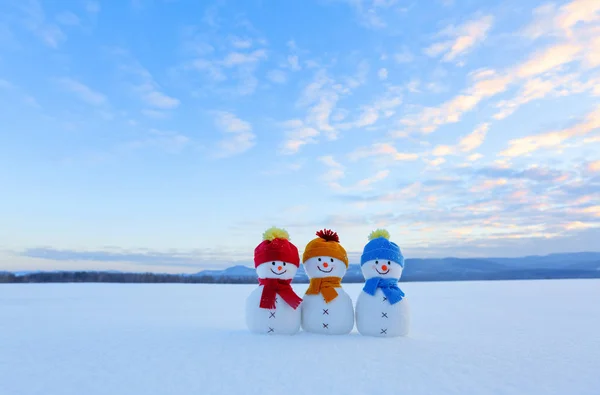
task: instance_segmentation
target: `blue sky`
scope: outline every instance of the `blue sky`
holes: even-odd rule
[[[407,257],[462,256],[514,256],[569,251],[598,250],[600,210],[600,3],[593,1],[440,1],[368,0],[268,1],[264,0],[200,2],[188,0],[68,1],[6,0],[0,6],[0,270],[105,269],[186,272],[250,261],[264,229],[273,225],[286,228],[301,251],[319,228],[334,228],[355,260],[372,229],[385,226]]]

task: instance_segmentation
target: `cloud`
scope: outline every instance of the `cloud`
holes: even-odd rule
[[[323,156],[318,158],[320,162],[324,164],[329,169],[321,176],[321,180],[325,182],[331,190],[340,193],[348,193],[360,191],[366,191],[370,189],[372,185],[385,179],[389,176],[390,171],[386,169],[377,172],[371,177],[360,180],[352,186],[344,187],[338,182],[346,177],[345,167],[335,160],[333,156],[327,155],[329,156]]]
[[[492,70],[485,70],[471,75],[472,84],[470,88],[437,107],[426,107],[420,113],[407,116],[400,120],[401,124],[410,129],[416,129],[423,133],[430,133],[436,130],[439,126],[451,123],[458,123],[464,113],[472,110],[484,99],[493,96],[506,90],[511,79],[498,74]]]
[[[68,26],[79,26],[81,22],[78,16],[68,10],[57,15],[56,18],[57,22],[63,25]]]
[[[251,34],[247,37],[231,36],[224,40],[216,30],[207,32],[204,28],[194,26],[183,29],[182,50],[189,58],[172,69],[175,72],[183,73],[198,72],[207,79],[200,82],[202,91],[210,90],[214,93],[229,97],[233,94],[243,96],[253,94],[259,85],[259,81],[256,75],[257,69],[269,56],[266,46],[266,41],[260,37],[255,28],[244,18],[236,23],[236,27],[243,27]],[[268,74],[272,82],[280,83],[282,76],[281,71],[275,71]],[[211,19],[211,23],[217,28],[221,23]],[[185,83],[189,84],[189,76],[181,76]]]
[[[137,88],[141,93],[143,101],[147,104],[153,107],[161,109],[174,109],[178,107],[181,102],[177,99],[167,95],[156,89],[155,85],[149,84],[140,84]]]
[[[168,153],[178,153],[190,144],[193,143],[190,138],[180,133],[172,131],[164,131],[155,129],[151,129],[146,137],[136,140],[127,142],[119,145],[116,150],[119,151],[128,151],[152,148],[157,148]]]
[[[306,116],[306,122],[327,135],[330,140],[333,140],[337,138],[337,130],[330,124],[329,119],[338,100],[338,95],[334,93],[328,93],[330,94],[325,94],[311,107],[309,109]]]
[[[491,15],[487,15],[468,21],[461,25],[457,26],[449,26],[439,33],[438,36],[443,37],[449,38],[433,44],[424,51],[429,57],[437,57],[443,54],[442,60],[448,62],[453,61],[457,58],[467,53],[477,45],[484,41],[492,25],[494,20]]]
[[[251,47],[252,47],[252,40],[247,38],[243,39],[239,37],[234,37],[231,39],[231,43],[233,47],[241,49],[247,49]]]
[[[378,72],[378,76],[381,81],[386,80],[388,77],[388,70],[385,68],[380,68]]]
[[[359,195],[347,195],[343,196],[344,199],[356,202],[389,203],[398,203],[409,202],[419,195],[423,189],[423,184],[419,182],[415,182],[391,192],[382,193],[373,195],[367,195],[363,194]],[[380,217],[378,221],[383,221],[388,224],[404,222],[405,221],[400,219],[398,214],[381,213],[383,214],[371,214],[371,216]],[[371,219],[365,217],[353,219],[349,216],[347,216],[349,225],[353,222],[369,222]],[[390,174],[383,171],[379,174],[379,178],[384,179]],[[382,224],[378,226],[387,226]]]
[[[462,138],[461,139],[458,144],[458,148],[463,152],[470,152],[474,150],[480,146],[483,142],[489,129],[489,123],[485,123],[480,125],[470,134]]]
[[[418,80],[412,80],[406,85],[406,89],[410,92],[415,93],[420,93],[419,87],[420,83],[420,81]]]
[[[584,120],[570,127],[563,129],[511,140],[509,142],[509,147],[498,155],[506,157],[514,157],[527,155],[540,149],[555,149],[560,148],[563,143],[569,139],[578,136],[583,136],[599,128],[600,128],[600,105],[585,116]]]
[[[0,79],[0,91],[3,90],[10,91],[13,96],[12,100],[18,99],[21,102],[28,106],[38,109],[42,108],[38,102],[35,97],[32,96],[26,92],[20,87],[14,84],[9,81],[2,79]]]
[[[86,1],[85,6],[86,11],[91,14],[96,14],[100,12],[100,5],[98,2],[94,1]]]
[[[367,80],[370,67],[367,60],[363,60],[358,63],[356,73],[352,76],[344,78],[348,89],[352,89],[356,88],[365,84]]]
[[[564,93],[561,84],[572,92],[590,91],[594,94],[600,94],[597,82],[600,78],[593,78],[591,82],[586,83],[581,81],[582,73],[572,73],[568,75],[558,75],[566,65],[576,62],[581,66],[589,67],[597,63],[595,48],[600,49],[600,42],[596,43],[598,26],[594,27],[590,24],[600,21],[597,5],[581,0],[575,0],[562,7],[557,12],[555,6],[549,6],[534,14],[534,23],[524,31],[531,37],[549,36],[558,40],[545,48],[532,53],[524,60],[500,72],[493,70],[481,70],[471,74],[470,86],[453,98],[436,107],[426,107],[417,113],[405,117],[400,123],[410,130],[417,130],[423,133],[431,133],[443,125],[459,122],[463,114],[474,109],[484,100],[506,91],[510,85],[524,81],[525,86],[519,95],[512,100],[503,101],[498,104],[500,111],[495,115],[495,119],[502,119],[509,115],[521,104],[550,95],[560,95]],[[448,45],[433,48],[429,54],[442,54]]]
[[[116,56],[121,58],[122,62],[120,68],[138,81],[133,82],[133,89],[139,96],[141,101],[150,106],[156,109],[165,110],[172,110],[180,106],[180,100],[174,97],[165,94],[150,72],[145,68],[125,50],[118,48],[112,51]]]
[[[169,117],[170,113],[166,111],[151,109],[144,109],[140,112],[144,115],[150,118],[157,119],[165,119]]]
[[[226,55],[224,59],[219,63],[224,66],[230,68],[235,66],[246,65],[251,64],[251,65],[255,64],[261,60],[266,59],[267,55],[266,50],[262,49],[258,49],[250,53],[232,52]]]
[[[571,43],[561,43],[542,50],[535,53],[523,64],[518,67],[516,71],[516,75],[521,78],[525,78],[541,74],[573,61],[577,58],[576,57],[583,49],[579,44]]]
[[[61,30],[59,26],[51,22],[47,21],[46,15],[40,2],[36,0],[22,0],[18,7],[22,14],[21,18],[23,26],[43,41],[47,45],[52,48],[58,48],[59,44],[67,38],[66,34]]]
[[[198,268],[202,268],[215,263],[231,263],[228,261],[224,261],[222,252],[215,249],[203,249],[179,251],[175,250],[170,250],[167,252],[143,249],[137,250],[116,249],[84,250],[64,249],[60,249],[49,247],[38,247],[36,248],[29,248],[20,252],[21,256],[62,262],[75,261],[102,262],[129,262],[137,265],[158,266],[168,266]],[[235,259],[243,259],[243,254],[232,250],[233,254],[229,254]]]
[[[357,186],[362,189],[368,188],[373,184],[377,182],[381,181],[385,179],[389,176],[390,172],[390,171],[386,169],[376,172],[372,177],[361,180],[358,182]]]
[[[301,67],[299,63],[299,57],[296,55],[290,55],[287,57],[287,61],[291,70],[296,71],[302,70],[301,69]]]
[[[14,85],[8,81],[3,79],[0,79],[0,88],[3,89],[10,89],[14,87]]]
[[[381,29],[387,27],[387,24],[382,16],[384,13],[389,12],[390,9],[400,1],[398,0],[342,0],[349,4],[354,10],[360,24],[366,27],[374,29]]]
[[[285,130],[286,139],[281,146],[279,150],[280,154],[289,155],[297,153],[301,147],[307,144],[313,144],[317,142],[316,137],[320,134],[318,130],[308,126],[301,120],[290,120],[282,123],[282,126]]]
[[[286,129],[285,133],[286,139],[280,149],[280,153],[287,154],[296,154],[303,145],[318,142],[317,137],[322,134],[330,140],[335,140],[338,136],[338,128],[331,125],[330,119],[335,109],[341,94],[350,92],[350,86],[356,87],[361,81],[363,69],[359,64],[357,76],[347,79],[348,86],[342,86],[329,77],[324,69],[317,70],[311,82],[305,86],[297,102],[297,106],[306,109],[306,114],[303,120],[295,119],[285,122],[282,126]]]
[[[537,39],[546,35],[555,36],[571,37],[574,35],[573,28],[580,23],[589,24],[600,21],[600,3],[588,0],[574,0],[563,5],[557,9],[555,4],[549,3],[536,8],[533,13],[534,17],[534,21],[523,30],[523,35],[531,39]]]
[[[402,98],[395,88],[389,88],[387,92],[381,97],[376,99],[372,104],[364,105],[359,109],[360,113],[355,120],[341,123],[334,125],[335,129],[343,130],[358,129],[373,125],[382,117],[388,118],[395,114],[396,109],[401,105],[403,101]]]
[[[338,182],[341,178],[342,180],[345,176],[345,172],[344,167],[333,158],[333,156],[323,156],[318,158],[319,161],[325,165],[328,169],[321,177],[322,181],[326,182],[331,189],[338,190],[343,189]]]
[[[287,76],[285,72],[281,70],[275,69],[276,70],[272,70],[267,73],[267,77],[271,82],[279,84],[285,84],[287,81]]]
[[[462,169],[455,168],[456,176],[444,176],[442,171],[452,169],[437,170],[433,179],[423,179],[423,172],[418,174],[418,181],[402,185],[398,189],[373,195],[359,194],[339,196],[346,201],[365,204],[371,202],[393,205],[393,211],[386,208],[372,210],[358,215],[348,215],[346,207],[338,213],[333,212],[331,217],[338,218],[348,227],[388,226],[398,230],[406,248],[428,247],[447,243],[448,251],[455,249],[457,244],[506,246],[507,240],[559,239],[583,230],[600,227],[600,208],[596,202],[600,197],[600,176],[587,170],[587,162],[580,169],[566,170],[544,166],[530,166],[523,168],[513,168],[498,166],[486,166],[478,168]]]
[[[587,170],[591,172],[600,172],[600,160],[596,160],[598,161],[594,161],[587,164]]]
[[[386,143],[376,143],[369,147],[360,148],[349,154],[349,158],[352,160],[357,160],[365,158],[372,158],[396,161],[412,161],[418,159],[419,155],[415,153],[404,153],[398,152],[392,144]]]
[[[70,78],[65,77],[58,79],[58,83],[66,90],[70,92],[75,94],[80,99],[87,103],[95,106],[99,106],[103,105],[107,103],[106,97],[102,94],[93,90],[80,82]]]
[[[539,182],[559,182],[564,179],[567,174],[563,172],[545,167],[533,165],[523,170],[520,170],[503,167],[494,167],[492,166],[484,167],[474,170],[473,175],[477,177],[508,179],[522,179]]]
[[[597,2],[586,0],[574,0],[558,8],[552,3],[541,6],[534,10],[534,21],[521,32],[525,37],[534,40],[547,36],[557,38],[559,42],[537,53],[517,71],[523,78],[531,74],[540,74],[544,72],[572,62],[579,59],[587,67],[595,67],[599,65],[598,51],[600,44],[598,37],[598,22],[600,22],[600,6]]]
[[[415,58],[414,56],[408,48],[404,47],[402,51],[394,54],[393,58],[396,62],[397,63],[401,64],[413,62]]]
[[[187,64],[184,68],[189,70],[189,69],[206,72],[213,82],[219,82],[227,80],[228,78],[223,71],[218,65],[213,62],[203,59],[196,59]]]
[[[525,82],[518,93],[514,98],[507,100],[502,100],[495,105],[499,110],[493,117],[496,119],[503,119],[515,112],[519,107],[532,101],[546,97],[555,97],[566,96],[590,90],[593,95],[594,90],[600,83],[600,78],[590,78],[585,84],[579,80],[579,75],[575,74],[570,74],[566,75],[554,75],[543,77],[533,78]]]
[[[470,190],[472,192],[481,192],[488,191],[507,184],[507,180],[503,178],[492,180],[487,180],[483,181],[479,184],[473,186]]]
[[[240,154],[252,148],[255,144],[255,136],[252,132],[252,127],[250,123],[242,120],[232,113],[228,112],[215,112],[215,123],[220,130],[228,136],[217,143],[218,151],[215,155],[217,157],[222,158]]]

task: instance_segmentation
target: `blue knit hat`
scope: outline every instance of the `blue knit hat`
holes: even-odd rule
[[[364,248],[361,258],[361,267],[366,261],[377,260],[389,260],[397,263],[404,268],[404,258],[399,247],[396,243],[389,241],[390,236],[388,231],[384,229],[377,229],[369,234],[369,241]]]

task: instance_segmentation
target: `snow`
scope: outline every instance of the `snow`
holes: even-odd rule
[[[344,336],[328,336],[301,332],[292,336],[251,335],[245,326],[245,299],[257,285],[151,284],[21,284],[0,286],[0,395],[47,395],[270,394],[479,394],[597,394],[600,387],[600,302],[600,280],[558,280],[554,281],[516,281],[433,283],[400,283],[411,303],[411,331],[408,337],[378,338],[361,336],[356,331]],[[361,290],[358,283],[343,286],[355,301]],[[303,295],[307,284],[294,285],[298,294]]]

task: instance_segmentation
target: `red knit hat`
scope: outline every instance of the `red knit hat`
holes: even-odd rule
[[[300,259],[297,247],[290,242],[288,232],[279,228],[271,227],[263,233],[263,241],[254,249],[254,262],[256,267],[263,263],[271,261],[282,261],[293,264],[299,268]]]

